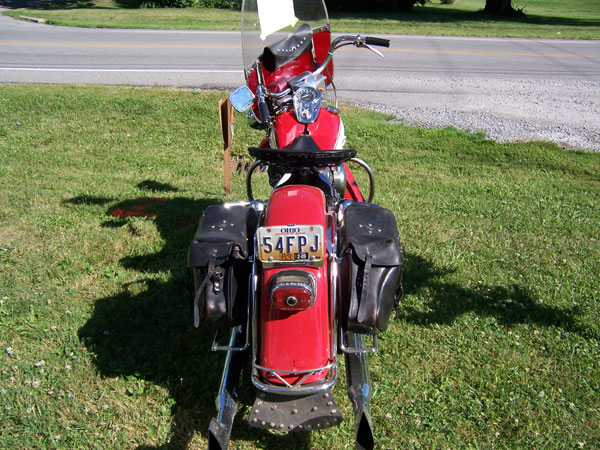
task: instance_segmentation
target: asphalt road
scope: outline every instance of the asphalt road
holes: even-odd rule
[[[482,130],[494,138],[504,140],[544,139],[559,142],[568,147],[600,150],[600,41],[539,40],[412,36],[388,36],[392,43],[383,60],[366,50],[344,49],[335,54],[336,82],[341,100],[361,104],[393,113],[406,123],[438,127],[451,125],[475,131]],[[230,89],[243,84],[240,37],[238,32],[177,31],[86,29],[49,26],[17,21],[0,15],[0,82],[97,84],[147,86],[156,85],[208,89]]]

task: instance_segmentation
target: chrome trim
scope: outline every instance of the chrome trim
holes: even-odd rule
[[[370,188],[369,195],[367,200],[368,204],[372,202],[374,196],[375,188],[374,174],[371,168],[366,162],[359,158],[354,157],[349,160],[349,162],[354,162],[360,165],[367,173],[369,177],[369,182]]]
[[[255,364],[254,363],[254,367],[260,370],[270,373],[275,374],[277,373],[289,375],[299,375],[308,373],[312,374],[333,368],[336,364],[334,362],[318,368],[301,370],[284,370],[269,368]]]
[[[285,395],[312,394],[324,391],[333,387],[337,379],[337,362],[334,362],[322,368],[305,371],[277,371],[259,366],[253,362],[253,371],[251,377],[253,385],[258,389],[264,392]],[[322,370],[329,370],[329,375],[330,379],[320,384],[313,384],[306,386],[300,384],[313,375]],[[262,370],[271,374],[280,380],[284,386],[268,383],[260,380],[257,370]],[[295,374],[299,375],[304,373],[307,374],[294,384],[289,383],[278,374]]]
[[[345,211],[353,202],[349,200],[346,199],[339,203],[337,213],[337,219],[339,226],[343,226],[344,217],[345,215]]]
[[[216,331],[211,348],[211,351],[226,351],[239,352],[244,351],[248,349],[250,344],[250,338],[249,325],[250,319],[248,315],[246,326],[245,341],[244,346],[240,347],[234,347],[232,343],[228,345],[222,346],[217,344],[217,338],[219,334],[219,330]],[[239,326],[233,327],[233,330],[238,330],[238,332],[242,332],[243,328],[240,324]]]
[[[307,289],[310,293],[310,306],[306,310],[311,308],[314,304],[315,299],[317,295],[317,284],[316,279],[313,274],[307,271],[302,271],[302,273],[307,275],[309,279],[309,285],[299,282],[280,282],[274,281],[274,285],[270,287],[270,300],[273,305],[273,296],[276,290],[280,288],[287,287],[294,287],[303,288]],[[271,280],[281,274],[285,275],[285,271],[275,273],[268,282],[271,283]]]
[[[217,419],[220,423],[223,422],[225,412],[227,408],[227,380],[229,376],[229,372],[231,367],[231,362],[232,354],[227,353],[220,384],[219,393],[215,401],[216,407],[218,412],[217,415]],[[231,328],[231,333],[229,343],[229,347],[233,348],[238,335],[241,331],[241,326]]]
[[[257,330],[257,287],[258,283],[257,268],[258,261],[255,257],[253,264],[251,277],[252,289],[252,314],[251,312],[252,320],[252,363],[254,366],[257,356],[257,347],[258,343]],[[258,247],[258,243],[257,238],[255,233],[254,238],[254,254],[256,254]]]
[[[337,307],[338,309],[338,292],[340,280],[338,272],[339,262],[337,256],[331,262],[330,280],[331,284],[332,306],[332,313],[333,320],[332,335],[334,354],[337,354],[338,350],[338,335],[337,331],[338,327],[336,326],[337,322],[338,314]]]
[[[378,353],[378,342],[377,335],[373,335],[373,348],[362,347],[364,344],[364,339],[357,339],[358,343],[354,343],[354,347],[344,345],[344,339],[345,333],[344,329],[340,325],[340,349],[345,353],[357,354],[372,353]],[[362,335],[356,335],[359,336],[364,336]]]
[[[264,268],[271,268],[280,266],[301,267],[322,267],[324,260],[319,261],[313,261],[315,262],[307,261],[284,261],[262,262]]]

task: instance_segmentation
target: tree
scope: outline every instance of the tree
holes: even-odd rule
[[[509,17],[522,16],[525,14],[521,11],[523,10],[513,8],[512,4],[512,0],[486,0],[485,7],[483,11],[484,13],[493,15]]]

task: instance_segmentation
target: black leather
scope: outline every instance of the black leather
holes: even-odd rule
[[[312,28],[307,24],[303,24],[286,38],[264,48],[263,54],[260,57],[263,67],[270,72],[273,72],[299,56],[305,52],[312,49]]]
[[[342,261],[342,308],[344,325],[347,331],[363,334],[377,334],[387,329],[390,317],[401,291],[401,280],[403,255],[395,218],[390,210],[366,203],[353,203],[345,210],[341,241]]]
[[[342,230],[341,245],[342,253],[350,247],[354,250],[354,254],[364,262],[369,254],[373,259],[373,264],[385,266],[397,266],[402,264],[402,252],[399,245],[400,240],[395,217],[391,211],[373,204],[356,202],[347,207],[344,216],[344,226]]]
[[[190,246],[188,257],[188,268],[194,280],[193,314],[195,328],[202,321],[212,327],[220,328],[243,324],[246,318],[248,294],[246,289],[251,270],[251,266],[248,260],[248,239],[253,237],[257,222],[256,213],[250,204],[230,204],[209,206],[205,211],[200,221],[195,237]]]

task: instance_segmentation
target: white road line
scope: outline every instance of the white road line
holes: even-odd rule
[[[21,71],[44,72],[103,72],[126,73],[231,73],[242,74],[243,70],[225,70],[197,69],[88,69],[66,68],[35,68],[13,67],[0,67],[0,70],[5,71]]]

